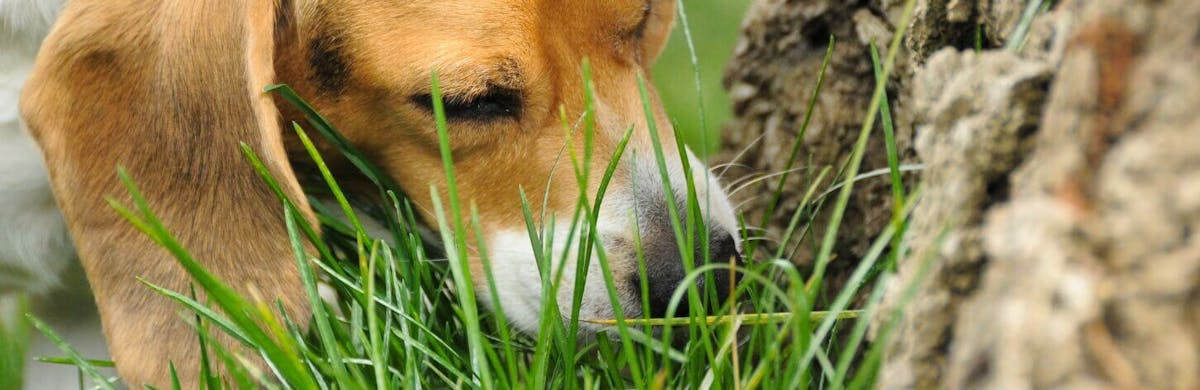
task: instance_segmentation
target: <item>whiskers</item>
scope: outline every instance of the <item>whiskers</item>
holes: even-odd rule
[[[729,163],[721,164],[711,167],[712,171],[719,180],[723,180],[726,173],[733,166],[748,167],[747,165],[735,163],[741,160],[744,155],[754,146],[764,139],[765,133],[762,133],[744,147],[738,153]],[[718,168],[722,170],[718,173],[715,173]]]
[[[773,173],[755,174],[749,175],[731,183],[725,188],[726,192],[732,197],[739,192],[755,184],[783,175],[803,170],[810,168],[806,166],[802,166],[787,170]],[[737,188],[733,188],[736,184]]]

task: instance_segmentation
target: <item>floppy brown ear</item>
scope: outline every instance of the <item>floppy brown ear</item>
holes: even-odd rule
[[[289,251],[280,203],[242,156],[238,142],[250,144],[295,201],[308,210],[284,152],[276,109],[262,88],[273,81],[274,30],[284,28],[288,11],[275,1],[259,0],[72,0],[43,48],[21,101],[24,118],[43,149],[53,187],[96,297],[104,329],[119,372],[131,387],[168,386],[168,363],[172,361],[189,389],[195,387],[199,364],[195,332],[179,315],[180,307],[137,282],[138,277],[176,291],[188,291],[190,279],[173,259],[106,205],[104,198],[130,199],[114,173],[117,166],[125,166],[145,195],[150,206],[193,256],[243,294],[252,290],[272,301],[280,298],[292,318],[304,325],[308,316],[301,281]]]

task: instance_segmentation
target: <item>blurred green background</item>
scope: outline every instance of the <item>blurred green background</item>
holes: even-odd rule
[[[700,92],[695,86],[693,66],[683,31],[683,24],[677,13],[676,27],[666,49],[654,69],[654,80],[670,116],[688,144],[700,158],[716,153],[720,144],[719,134],[721,127],[732,115],[728,97],[721,83],[724,68],[730,58],[737,39],[743,16],[751,0],[683,0],[684,6],[697,55],[701,82]],[[700,106],[702,102],[705,111],[701,122]]]

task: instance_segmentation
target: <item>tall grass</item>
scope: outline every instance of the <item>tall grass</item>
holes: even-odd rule
[[[268,88],[304,112],[308,123],[294,127],[325,183],[309,192],[335,201],[335,210],[312,201],[321,226],[311,226],[249,148],[243,149],[266,183],[275,189],[313,313],[311,330],[303,332],[288,318],[278,318],[271,302],[260,302],[240,295],[209,272],[164,228],[138,191],[136,179],[120,173],[135,203],[109,202],[135,226],[171,252],[209,299],[197,302],[192,292],[175,292],[148,285],[194,313],[206,388],[245,387],[322,389],[343,388],[737,388],[860,388],[872,385],[882,353],[879,344],[867,344],[867,325],[873,321],[890,273],[877,270],[903,253],[905,222],[920,191],[907,192],[901,185],[897,158],[889,158],[889,177],[896,186],[893,222],[876,240],[857,264],[842,290],[823,297],[824,272],[837,241],[837,228],[859,175],[859,166],[877,114],[883,116],[889,155],[896,152],[884,88],[899,41],[899,33],[884,58],[877,61],[878,86],[858,142],[846,167],[827,167],[808,177],[803,200],[778,248],[792,247],[826,204],[817,194],[839,192],[831,205],[834,218],[817,251],[817,269],[803,271],[784,259],[782,248],[767,260],[738,265],[706,261],[707,228],[701,215],[708,200],[698,197],[694,180],[686,180],[687,204],[669,206],[672,228],[690,277],[708,277],[714,272],[739,272],[743,278],[726,301],[718,301],[714,290],[687,283],[674,291],[667,314],[680,305],[689,308],[687,318],[624,318],[609,269],[609,258],[595,231],[603,196],[633,128],[613,155],[597,155],[591,143],[595,129],[589,68],[584,68],[586,112],[579,126],[563,121],[566,134],[583,133],[582,145],[565,144],[562,164],[569,164],[582,187],[598,182],[601,190],[592,198],[583,190],[572,215],[537,216],[543,206],[522,202],[526,226],[540,273],[538,284],[544,297],[537,334],[527,334],[512,328],[503,313],[480,310],[481,302],[499,303],[491,269],[475,206],[459,199],[437,75],[431,79],[434,114],[448,186],[444,194],[433,188],[408,191],[431,191],[437,236],[427,235],[402,190],[340,135],[336,128],[285,85]],[[376,187],[384,205],[368,216],[352,206],[309,137],[310,130],[335,147]],[[586,270],[593,260],[603,269],[615,319],[582,318],[579,310],[586,272],[575,272],[575,280],[562,276],[569,258],[577,258],[576,270]],[[209,338],[216,332],[227,333],[267,363],[265,367],[249,366]],[[477,297],[467,260],[478,252],[491,294]],[[93,369],[96,364],[63,346],[69,360],[102,385],[110,383]],[[663,150],[684,146],[661,143],[659,130],[650,125],[655,157],[663,176],[668,172]],[[554,297],[567,284],[575,287],[569,312],[561,312]],[[317,289],[324,278],[341,299],[332,304],[321,300]],[[363,227],[367,217],[383,222],[384,236],[374,236]],[[606,327],[597,337],[577,337],[584,323]],[[644,80],[641,85],[648,123],[654,122]],[[603,177],[588,177],[596,163],[607,164]],[[646,260],[638,244],[639,269],[644,273]],[[565,238],[552,233],[564,229],[573,233]],[[882,328],[882,338],[890,334],[891,325]],[[690,249],[702,247],[700,258]]]
[[[742,19],[752,0],[676,0],[678,11],[677,26],[654,69],[653,83],[656,87],[667,111],[672,114],[674,123],[679,130],[683,139],[701,159],[719,152],[721,125],[734,117],[728,96],[722,85],[724,70],[734,50]]]
[[[28,311],[28,303],[25,297],[0,297],[0,389],[20,388],[23,377],[22,366],[22,360],[28,348],[29,325],[16,314]]]

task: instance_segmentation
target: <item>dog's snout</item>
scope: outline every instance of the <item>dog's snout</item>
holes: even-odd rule
[[[741,256],[738,250],[736,241],[732,235],[728,233],[720,234],[718,239],[710,241],[709,249],[710,257],[713,262],[722,262],[724,263],[732,261],[738,264],[742,261]],[[698,257],[702,248],[697,248],[697,253]]]
[[[731,288],[740,279],[727,268],[720,268],[700,275],[688,281],[685,263],[674,238],[663,240],[646,248],[646,281],[648,295],[647,299],[652,317],[661,318],[667,315],[672,296],[682,283],[695,283],[702,296],[708,296],[709,282],[717,295],[706,297],[705,302],[711,310],[725,302],[731,293]],[[729,232],[714,232],[708,243],[708,256],[704,255],[704,247],[698,242],[693,252],[694,265],[698,267],[705,264],[717,263],[726,264],[732,261],[736,265],[743,263],[735,239]],[[673,313],[673,317],[686,317],[690,311],[685,295]],[[633,279],[640,292],[641,282],[640,276]]]

